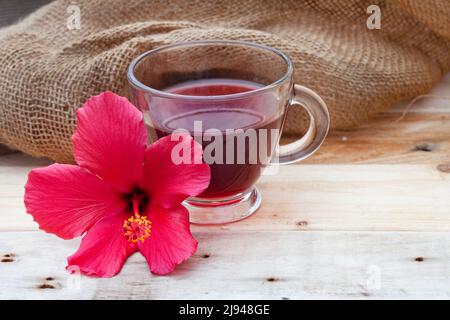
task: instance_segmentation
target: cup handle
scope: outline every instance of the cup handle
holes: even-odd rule
[[[330,119],[327,107],[324,101],[315,92],[308,88],[300,85],[294,84],[294,95],[290,102],[289,107],[296,106],[304,107],[308,114],[310,119],[310,124],[307,132],[303,137],[289,144],[279,146],[277,154],[278,158],[278,164],[290,164],[305,159],[313,154],[321,145],[325,139],[329,130]]]

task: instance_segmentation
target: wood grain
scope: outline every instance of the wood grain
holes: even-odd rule
[[[351,164],[371,163],[382,164],[399,164],[406,163],[439,165],[443,163],[450,164],[450,76],[448,75],[425,97],[416,101],[402,119],[402,116],[409,103],[408,101],[398,103],[384,112],[377,115],[370,121],[359,128],[347,131],[337,131],[331,132],[326,142],[317,154],[301,163]],[[289,137],[282,140],[288,142],[294,139]]]
[[[435,166],[422,165],[300,165],[280,167],[278,174],[264,176],[258,184],[264,198],[262,207],[254,216],[244,221],[214,229],[247,230],[313,230],[394,231],[430,231],[435,230],[450,231],[450,174],[439,170]],[[0,231],[21,230],[36,230],[37,226],[25,212],[23,201],[24,186],[28,171],[37,166],[48,165],[48,161],[35,159],[19,154],[0,157],[0,214]],[[202,230],[206,227],[194,227],[194,230]]]
[[[450,298],[450,233],[328,232],[248,232],[215,232],[207,231],[194,234],[200,241],[199,251],[193,258],[179,266],[171,276],[155,276],[150,274],[146,262],[139,253],[130,258],[119,275],[111,279],[101,279],[67,274],[65,270],[65,258],[77,249],[78,241],[63,241],[53,236],[34,232],[0,232],[1,254],[11,255],[13,261],[0,263],[0,280],[2,284],[0,299],[93,299],[184,299],[188,298],[201,299],[287,299],[310,298],[429,298]]]
[[[70,277],[65,270],[65,258],[77,249],[80,240],[65,241],[37,230],[37,226],[25,212],[23,204],[23,188],[28,173],[32,168],[49,164],[49,160],[37,159],[18,153],[0,155],[0,299],[119,299],[201,299],[205,298],[236,299],[354,298],[359,299],[390,298],[450,298],[450,105],[448,100],[427,97],[418,101],[399,122],[408,104],[401,103],[376,117],[362,128],[344,132],[333,132],[319,152],[304,163],[279,168],[277,174],[263,176],[258,185],[264,197],[261,209],[249,219],[222,227],[193,227],[193,232],[200,242],[199,250],[193,258],[178,267],[172,275],[165,277],[152,276],[143,258],[138,253],[130,258],[120,275],[112,279],[100,279],[75,275]],[[450,96],[450,75],[433,90],[432,95]]]

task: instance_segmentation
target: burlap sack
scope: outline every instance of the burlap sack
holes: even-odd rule
[[[123,95],[127,93],[126,68],[130,61],[140,53],[155,47],[180,41],[199,39],[238,39],[262,43],[278,48],[290,55],[296,66],[295,81],[315,89],[329,105],[333,128],[348,128],[359,124],[376,112],[382,110],[398,100],[426,93],[450,67],[450,2],[445,0],[388,0],[384,1],[332,0],[253,1],[241,0],[206,1],[158,0],[90,0],[60,1],[45,6],[18,24],[0,31],[0,142],[35,156],[46,156],[58,161],[72,161],[70,137],[75,127],[75,111],[88,97],[108,89]],[[373,3],[381,8],[381,30],[369,30],[366,25],[367,9]],[[70,4],[79,5],[81,12],[81,30],[71,30],[66,26],[70,13],[66,10]],[[287,130],[293,133],[301,131],[303,120],[300,111],[293,109],[289,114]]]

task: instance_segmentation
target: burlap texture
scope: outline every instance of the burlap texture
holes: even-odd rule
[[[426,93],[450,67],[450,2],[445,0],[388,0],[384,1],[332,0],[253,1],[241,0],[208,1],[158,0],[83,0],[54,1],[17,24],[0,31],[0,143],[36,156],[44,156],[63,162],[72,160],[71,135],[76,125],[75,112],[89,96],[108,89],[123,95],[127,93],[126,68],[130,61],[139,54],[152,48],[180,41],[206,39],[237,39],[266,44],[282,50],[292,57],[296,67],[295,81],[316,90],[328,104],[331,114],[333,128],[348,128],[359,124],[375,113],[388,107],[395,101]],[[379,5],[382,11],[381,30],[367,30],[367,7],[372,4]],[[68,9],[69,4],[77,4],[81,10],[81,30],[71,30],[67,28]],[[291,109],[286,128],[291,133],[301,132],[304,120],[299,110]]]

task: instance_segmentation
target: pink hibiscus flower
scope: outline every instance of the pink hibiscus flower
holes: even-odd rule
[[[188,210],[180,203],[186,198],[200,194],[209,185],[210,173],[208,165],[202,163],[202,148],[189,134],[180,135],[177,142],[169,136],[160,139],[146,148],[147,134],[142,115],[127,99],[108,92],[90,98],[77,112],[78,126],[72,138],[75,159],[78,165],[56,164],[32,170],[29,174],[25,190],[25,204],[27,211],[44,231],[54,234],[64,239],[70,239],[85,234],[77,252],[68,258],[68,267],[77,265],[84,274],[111,277],[118,273],[129,256],[138,250],[144,255],[152,272],[158,274],[166,274],[195,253],[197,244],[190,231]],[[181,144],[180,152],[191,152],[191,163],[174,164],[171,157],[172,149]]]

